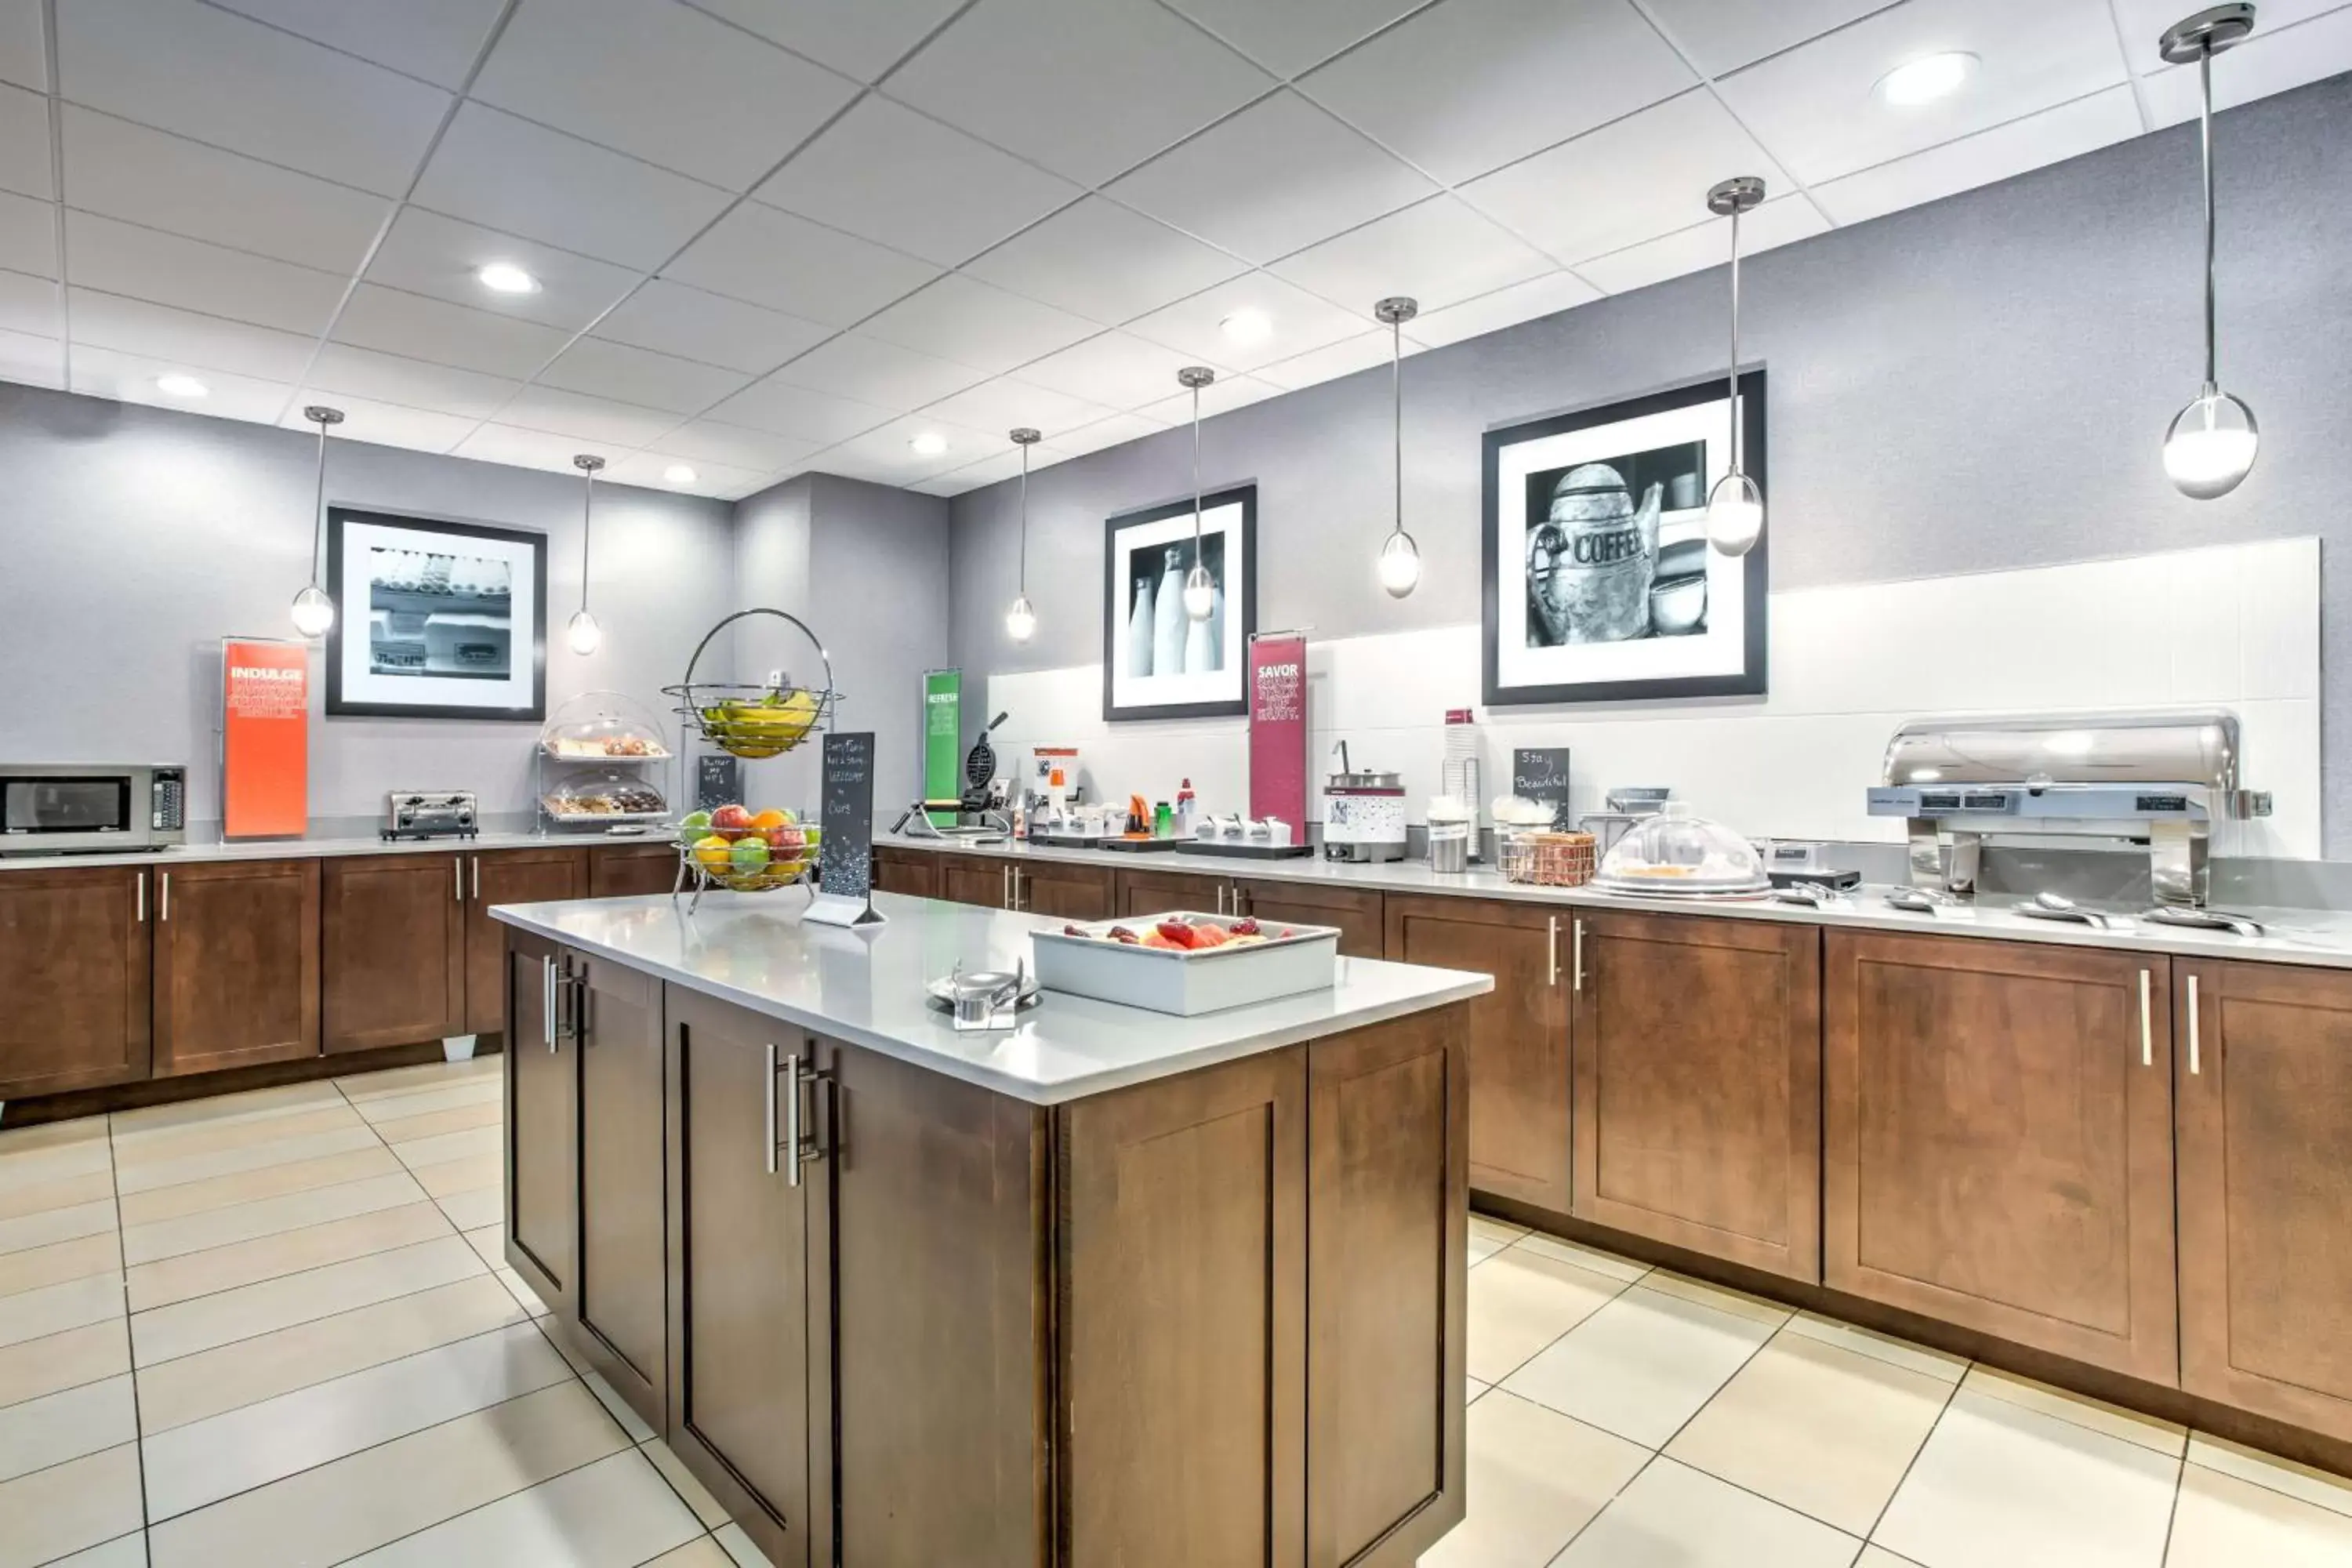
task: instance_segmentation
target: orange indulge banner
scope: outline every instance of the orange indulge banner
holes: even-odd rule
[[[306,643],[258,638],[224,639],[223,830],[224,838],[300,836],[307,828],[309,648]]]

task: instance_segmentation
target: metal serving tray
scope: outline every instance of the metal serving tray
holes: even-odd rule
[[[1271,921],[1292,934],[1243,946],[1189,951],[1157,949],[1098,940],[1115,925],[1140,934],[1165,920],[1181,919],[1196,925],[1234,926],[1244,918],[1190,911],[1172,911],[1117,921],[1073,923],[1088,936],[1071,937],[1055,929],[1032,932],[1038,981],[1042,988],[1188,1017],[1335,985],[1339,928]]]

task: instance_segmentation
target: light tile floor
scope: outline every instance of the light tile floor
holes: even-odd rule
[[[367,1563],[762,1568],[756,1551],[636,1416],[567,1360],[537,1321],[544,1310],[501,1259],[499,1062],[485,1058],[0,1132],[0,1568]],[[2352,1484],[1907,1344],[1479,1217],[1472,1221],[1468,1521],[1423,1559],[1425,1568],[2199,1568],[2352,1566]]]

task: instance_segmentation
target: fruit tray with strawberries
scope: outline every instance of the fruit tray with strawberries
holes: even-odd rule
[[[1043,928],[1032,932],[1037,973],[1042,988],[1180,1016],[1194,1016],[1332,986],[1336,979],[1338,928],[1189,911]]]

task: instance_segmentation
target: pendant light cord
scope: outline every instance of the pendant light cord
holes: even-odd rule
[[[581,613],[585,614],[588,608],[588,584],[590,556],[590,534],[593,519],[593,492],[595,469],[583,468],[586,485],[583,497],[583,575],[581,597]]]
[[[1196,384],[1192,387],[1193,449],[1192,462],[1195,495],[1195,567],[1202,566],[1202,519],[1200,400],[1200,386]]]
[[[318,425],[318,454],[313,519],[313,556],[310,582],[313,587],[319,585],[323,516],[323,483],[328,423],[322,419]]]
[[[1401,320],[1392,320],[1392,448],[1395,500],[1394,531],[1402,533],[1402,412]]]
[[[1029,470],[1029,446],[1025,442],[1021,445],[1022,465],[1020,492],[1019,561],[1019,579],[1018,596],[1025,599],[1026,489]]]
[[[2203,174],[2204,254],[2204,320],[2205,351],[2204,390],[2209,396],[2218,386],[2216,358],[2216,286],[2215,282],[2216,213],[2212,138],[2212,94],[2210,70],[2213,51],[2210,44],[2200,52],[2201,98],[2200,132]]]
[[[1730,346],[1727,408],[1730,419],[1731,471],[1742,474],[1741,426],[1738,404],[1738,356],[1740,295],[1739,209],[1736,205],[1730,214],[1731,234],[1730,281]]]

